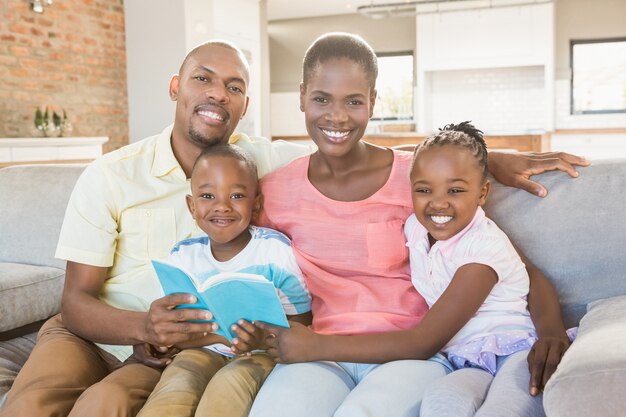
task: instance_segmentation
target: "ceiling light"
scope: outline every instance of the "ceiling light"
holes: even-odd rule
[[[357,7],[357,12],[367,17],[375,19],[412,16],[423,14],[441,13],[464,10],[474,10],[494,8],[520,6],[547,3],[553,2],[553,0],[416,0],[393,3],[379,4],[372,4]]]
[[[39,13],[43,13],[44,11],[44,6],[49,6],[53,4],[53,0],[30,0],[31,8],[34,12]]]

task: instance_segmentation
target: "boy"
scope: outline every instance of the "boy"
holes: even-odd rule
[[[260,275],[273,282],[278,291],[288,319],[310,324],[310,299],[288,239],[282,234],[270,229],[251,226],[250,221],[258,214],[261,204],[256,165],[251,157],[236,145],[216,145],[205,149],[194,164],[191,177],[191,195],[186,196],[187,205],[192,216],[204,235],[184,240],[174,246],[168,261],[203,278],[216,277],[221,273],[245,272]],[[221,415],[226,408],[232,414],[235,408],[243,417],[247,415],[256,392],[275,364],[266,354],[257,351],[266,348],[264,332],[242,319],[236,331],[238,337],[233,339],[233,347],[222,336],[212,333],[175,347],[181,349],[199,347],[204,348],[184,350],[174,358],[139,415],[143,417],[154,415],[192,415],[197,405],[197,416]]]

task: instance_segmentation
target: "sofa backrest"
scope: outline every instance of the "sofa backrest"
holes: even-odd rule
[[[546,274],[557,289],[561,303],[565,322],[568,327],[577,324],[586,310],[586,304],[597,299],[626,294],[626,179],[626,159],[596,160],[591,166],[578,169],[580,176],[573,179],[561,172],[548,172],[532,178],[548,188],[548,195],[544,198],[536,197],[523,191],[503,186],[492,179],[492,190],[485,208],[487,215],[495,221],[522,250],[531,261]]]
[[[587,303],[602,298],[626,294],[626,199],[626,159],[597,160],[589,167],[579,169],[580,177],[573,179],[561,172],[549,172],[533,177],[548,188],[548,197],[539,198],[520,190],[501,185],[492,178],[492,189],[485,208],[487,215],[495,221],[523,251],[534,264],[541,269],[557,288],[567,326],[576,325],[586,310]],[[64,268],[65,262],[53,258],[67,202],[75,182],[85,167],[81,165],[32,165],[0,168],[0,262],[26,263]]]
[[[21,263],[65,268],[65,262],[54,258],[58,238],[68,200],[75,183],[85,165],[62,165],[42,164],[40,165],[18,165],[0,169],[0,262]]]

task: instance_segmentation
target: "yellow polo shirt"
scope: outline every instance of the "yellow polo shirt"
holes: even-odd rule
[[[147,311],[152,301],[164,295],[150,263],[150,259],[165,259],[176,242],[200,233],[186,206],[185,195],[190,193],[190,184],[172,151],[170,141],[173,126],[169,126],[161,133],[104,155],[89,165],[78,180],[69,200],[55,256],[68,261],[109,268],[100,296],[103,301],[117,308],[136,311]],[[250,152],[257,162],[260,177],[296,158],[312,152],[314,148],[281,141],[271,142],[264,138],[251,138],[242,134],[232,135],[230,140]],[[99,345],[122,361],[132,355],[132,346]]]

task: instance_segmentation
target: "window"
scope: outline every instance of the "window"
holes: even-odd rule
[[[387,54],[378,54],[378,75],[376,86],[378,94],[373,116],[373,120],[413,120],[413,55],[410,51],[401,53]]]
[[[585,41],[571,41],[571,59],[572,75],[571,114],[617,113],[626,112],[626,38],[618,39],[589,40]]]

